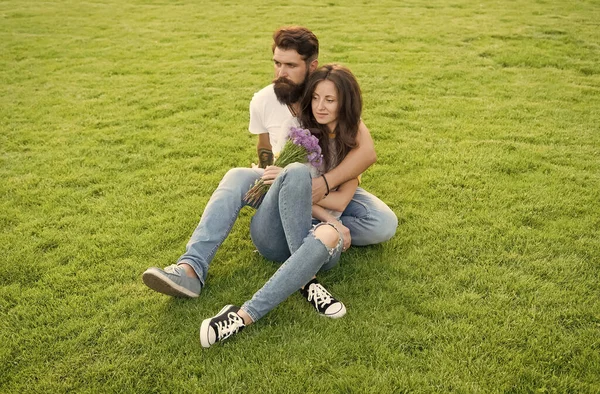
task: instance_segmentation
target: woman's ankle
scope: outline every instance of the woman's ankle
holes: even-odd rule
[[[245,325],[247,326],[253,323],[254,322],[253,320],[247,312],[242,309],[241,308],[238,312],[238,314],[243,320]]]

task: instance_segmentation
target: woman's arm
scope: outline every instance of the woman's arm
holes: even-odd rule
[[[357,146],[349,152],[341,163],[325,175],[330,188],[334,188],[351,179],[356,178],[375,162],[377,158],[374,147],[374,144],[369,131],[365,124],[361,121],[356,138]],[[322,177],[313,179],[312,187],[312,197],[313,203],[320,201],[328,190]]]
[[[358,186],[358,180],[359,179],[355,178],[345,182],[334,191],[332,191],[325,197],[315,204],[321,207],[337,211],[344,211],[346,207],[351,200],[355,193]]]
[[[322,222],[334,222],[338,220],[324,208],[317,205],[313,205],[312,208],[312,217]]]

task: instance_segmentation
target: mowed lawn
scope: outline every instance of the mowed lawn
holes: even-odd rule
[[[299,1],[20,1],[0,2],[0,393],[120,392],[279,393],[517,392],[600,392],[600,3],[596,1],[526,0]],[[321,63],[339,62],[351,67],[361,84],[365,106],[363,117],[376,143],[378,161],[363,175],[363,186],[386,202],[400,218],[396,236],[384,244],[347,251],[337,268],[319,277],[348,307],[348,315],[337,321],[320,318],[299,295],[294,295],[263,319],[226,343],[204,350],[198,342],[199,323],[228,303],[243,304],[278,268],[255,253],[247,229],[253,210],[246,208],[213,262],[206,286],[197,300],[171,299],[148,290],[140,278],[146,267],[170,265],[181,255],[208,199],[227,169],[256,162],[255,137],[247,132],[249,100],[272,79],[271,32],[283,24],[302,24],[314,30],[321,42]]]

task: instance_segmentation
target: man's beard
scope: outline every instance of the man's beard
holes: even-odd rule
[[[306,87],[308,72],[301,84],[297,84],[284,77],[276,78],[278,79],[273,80],[274,88],[275,93],[277,98],[280,103],[286,105],[290,105],[299,101],[303,94]]]

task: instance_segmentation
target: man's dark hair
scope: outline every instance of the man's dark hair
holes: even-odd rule
[[[278,29],[274,32],[272,49],[274,53],[275,47],[285,50],[296,50],[306,63],[308,65],[314,60],[318,58],[319,50],[319,43],[317,37],[307,28],[299,26],[286,26]]]

